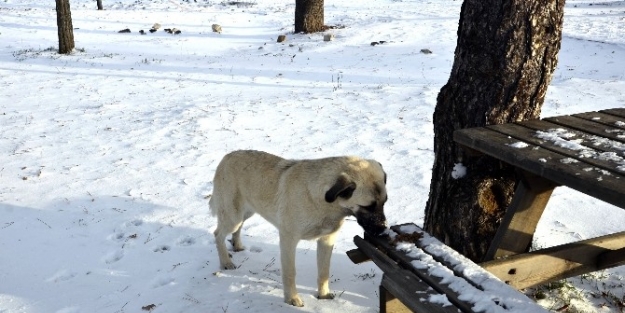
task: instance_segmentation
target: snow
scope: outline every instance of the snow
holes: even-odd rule
[[[512,144],[510,144],[511,147],[519,149],[525,148],[529,146],[527,143],[519,141],[520,142],[516,142]]]
[[[452,178],[457,179],[459,179],[465,176],[467,171],[467,168],[461,163],[456,163],[452,171]]]
[[[459,299],[472,304],[473,309],[479,312],[541,312],[540,307],[511,287],[504,285],[496,277],[433,237],[421,231],[413,225],[402,225],[399,229],[399,233],[406,234],[418,233],[422,235],[418,246],[411,242],[400,242],[396,243],[396,249],[404,252],[408,258],[414,259],[411,263],[415,268],[426,271],[431,276],[441,278],[441,283],[446,285],[459,295]],[[434,303],[446,304],[440,301],[440,297],[432,297],[427,300]],[[440,264],[433,256],[443,260],[447,265]],[[396,233],[391,229],[390,234],[391,238],[396,238]],[[460,273],[464,278],[459,277],[454,273]],[[481,289],[474,287],[480,285]],[[506,311],[501,307],[506,307]]]
[[[590,158],[608,162],[612,162],[617,170],[621,170],[625,164],[625,159],[621,155],[625,155],[625,145],[620,142],[592,135],[582,134],[582,138],[575,138],[577,135],[561,128],[554,128],[547,131],[536,131],[535,137],[551,142],[557,146],[566,149],[577,151],[580,158]],[[590,145],[618,150],[622,150],[619,152],[599,152],[588,147],[583,144],[585,142]],[[614,132],[618,131],[622,132],[624,130],[606,129],[606,133]],[[563,163],[572,163],[564,158]],[[540,162],[546,162],[547,160],[541,159]]]
[[[292,35],[293,0],[256,0],[245,6],[224,5],[217,1],[131,0],[104,1],[105,11],[97,11],[93,0],[71,0],[76,52],[70,56],[56,55],[57,33],[53,1],[5,0],[0,3],[0,261],[0,312],[181,312],[377,312],[380,272],[372,263],[353,265],[344,254],[354,247],[352,237],[363,232],[353,219],[347,219],[338,237],[332,261],[330,289],[338,296],[332,301],[316,299],[315,243],[301,241],[297,254],[297,285],[306,307],[297,310],[282,302],[277,230],[259,217],[250,218],[243,227],[244,252],[232,253],[237,270],[220,272],[212,234],[216,221],[207,211],[214,170],[222,156],[235,149],[258,149],[291,158],[316,158],[337,155],[358,155],[380,161],[388,174],[387,218],[390,225],[412,222],[422,226],[434,159],[432,116],[438,92],[446,82],[451,71],[461,1],[391,0],[325,1],[326,24],[347,26],[327,32],[335,34],[335,41],[323,42],[323,34]],[[568,0],[560,59],[543,107],[542,117],[625,106],[625,47],[624,8],[617,0],[588,5],[587,1]],[[625,211],[568,189],[557,188],[538,226],[534,245],[544,247],[624,230]],[[155,23],[183,31],[177,37],[161,31],[140,36],[139,29],[147,30]],[[605,272],[610,282],[625,275],[623,266]],[[588,298],[587,311],[597,309],[601,299]],[[211,32],[214,22],[222,25],[222,34]],[[623,290],[616,287],[608,291],[622,298]],[[280,34],[288,35],[285,43],[275,43]],[[116,33],[129,27],[131,34]],[[373,41],[387,41],[371,47]]]

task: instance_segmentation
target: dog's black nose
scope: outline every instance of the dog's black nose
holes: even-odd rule
[[[378,236],[382,234],[386,231],[387,227],[386,219],[383,214],[369,213],[360,211],[356,213],[357,223],[369,234],[374,236]]]
[[[365,229],[365,233],[366,232],[371,235],[376,236],[380,236],[386,233],[387,227],[385,226],[374,226],[376,227],[372,227],[369,229]]]

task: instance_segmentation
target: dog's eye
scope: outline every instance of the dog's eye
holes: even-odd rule
[[[375,211],[375,210],[377,206],[377,202],[374,201],[373,203],[367,206],[361,206],[361,208],[367,211],[371,212]]]

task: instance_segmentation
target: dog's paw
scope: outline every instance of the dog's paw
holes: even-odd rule
[[[225,270],[232,270],[237,268],[232,262],[228,262],[228,263],[221,264],[221,268]]]
[[[285,302],[291,305],[298,307],[302,307],[304,306],[304,302],[300,299],[300,297],[296,295],[296,296],[291,297],[291,298],[286,300]]]
[[[323,295],[320,294],[316,297],[319,299],[327,300],[331,300],[335,298],[335,294],[331,293],[327,293]]]
[[[234,240],[230,239],[228,241],[230,242],[233,248],[231,249],[235,252],[237,252],[244,251],[246,248],[240,241],[238,242]]]

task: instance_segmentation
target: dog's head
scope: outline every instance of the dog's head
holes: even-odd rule
[[[368,233],[376,236],[382,234],[387,228],[386,218],[384,212],[384,205],[387,200],[386,185],[386,174],[379,162],[371,160],[365,160],[354,158],[349,158],[347,168],[337,177],[335,182],[327,191],[325,195],[325,200],[330,203],[336,203],[342,207],[349,210],[356,218],[359,225]]]

